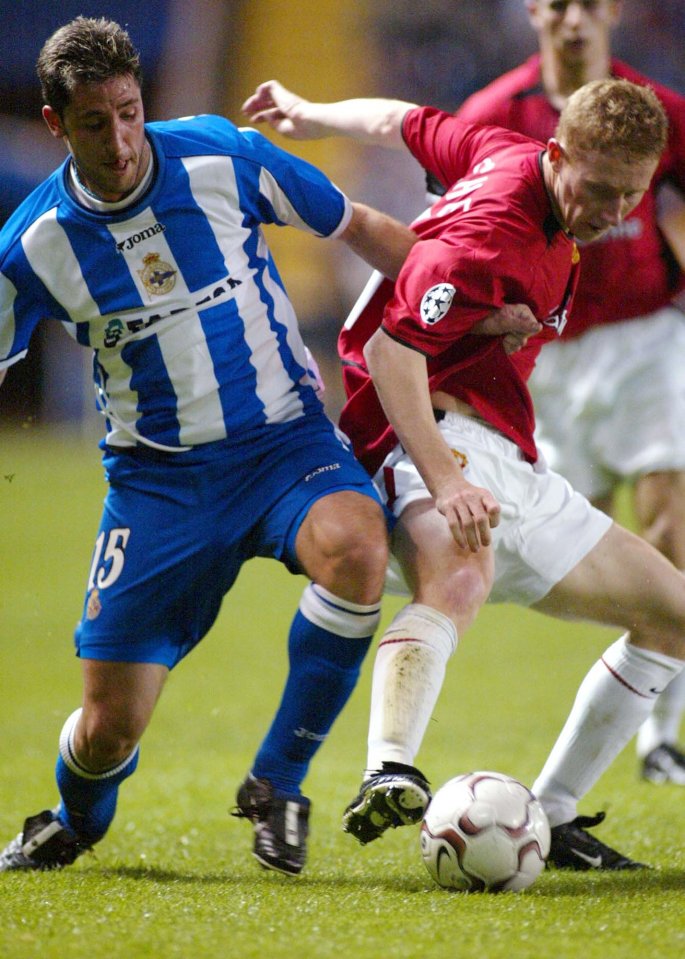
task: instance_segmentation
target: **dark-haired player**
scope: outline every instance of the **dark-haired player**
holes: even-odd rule
[[[254,854],[263,866],[291,874],[299,873],[305,862],[309,801],[299,789],[314,754],[351,693],[377,623],[387,556],[386,519],[370,480],[323,411],[295,315],[262,232],[262,224],[292,225],[321,236],[338,238],[394,276],[415,238],[405,226],[349,200],[318,170],[219,116],[145,123],[139,57],[127,33],[113,21],[79,17],[56,31],[43,46],[38,62],[47,128],[70,152],[64,163],[22,203],[0,233],[0,374],[26,354],[35,324],[44,319],[60,322],[78,342],[94,351],[94,380],[108,428],[103,447],[109,489],[95,547],[76,645],[83,672],[83,705],[67,719],[60,737],[56,774],[60,804],[28,818],[19,834],[0,855],[0,870],[52,868],[68,864],[104,836],[114,816],[119,785],[137,769],[140,741],[168,675],[209,630],[244,561],[254,556],[271,556],[309,579],[288,637],[290,668],[280,707],[237,797],[238,813],[254,824]]]

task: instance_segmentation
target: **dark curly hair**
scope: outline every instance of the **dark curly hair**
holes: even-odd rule
[[[118,23],[102,18],[97,19],[79,16],[53,33],[45,43],[39,55],[36,66],[44,103],[50,106],[61,116],[69,103],[75,86],[82,83],[100,83],[122,75],[131,75],[142,87],[142,73],[139,54],[126,31]]]

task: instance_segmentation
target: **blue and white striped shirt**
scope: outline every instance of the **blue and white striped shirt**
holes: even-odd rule
[[[241,441],[264,434],[264,428],[322,412],[293,310],[262,233],[261,224],[288,224],[321,236],[338,236],[350,222],[351,202],[317,169],[274,146],[256,130],[240,129],[218,115],[147,124],[156,170],[149,189],[124,209],[102,213],[79,205],[68,186],[70,158],[24,201],[0,233],[0,369],[25,355],[32,331],[41,319],[57,319],[80,344],[94,349],[94,378],[108,422],[107,444],[127,447],[139,442],[174,450],[223,439]]]

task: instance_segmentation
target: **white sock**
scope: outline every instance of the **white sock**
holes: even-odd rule
[[[542,803],[552,826],[575,819],[578,800],[585,795],[624,747],[650,713],[659,694],[685,665],[683,661],[649,650],[644,650],[629,644],[624,636],[607,649],[600,660],[593,666],[581,684],[570,714],[532,790]]]
[[[451,620],[433,608],[420,604],[409,604],[399,612],[381,638],[374,662],[367,762],[367,774],[380,769],[384,760],[412,765],[442,687],[447,662],[457,647],[457,632]]]
[[[380,621],[381,615],[381,601],[370,605],[362,605],[340,598],[317,583],[309,583],[305,589],[300,600],[299,609],[303,616],[311,623],[338,636],[353,639],[372,637]]]
[[[66,765],[74,774],[86,779],[95,780],[112,778],[120,773],[130,762],[139,748],[139,743],[126,758],[110,768],[97,772],[87,769],[77,758],[73,744],[75,728],[82,712],[82,707],[78,707],[66,720],[61,731],[59,741],[59,749],[61,757]]]
[[[669,683],[657,700],[651,714],[639,729],[636,744],[638,757],[643,758],[650,752],[661,744],[677,745],[682,717],[685,710],[685,669]]]

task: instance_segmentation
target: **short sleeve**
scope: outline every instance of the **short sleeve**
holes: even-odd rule
[[[417,243],[410,252],[395,285],[394,295],[384,311],[383,327],[389,335],[429,356],[436,356],[470,333],[472,327],[494,309],[501,307],[505,299],[502,265],[497,254],[490,251],[465,248],[456,257],[453,243],[433,239]]]
[[[256,131],[242,128],[241,133],[250,146],[249,157],[254,168],[249,171],[244,162],[240,165],[245,191],[240,201],[251,203],[260,222],[292,226],[320,236],[334,237],[342,233],[349,223],[352,213],[352,205],[343,192],[329,180],[325,174],[313,165],[277,147]]]

